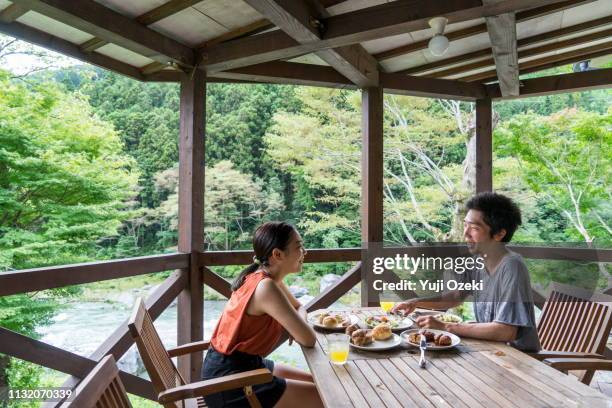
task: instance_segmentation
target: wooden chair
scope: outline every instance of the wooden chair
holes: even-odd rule
[[[171,358],[205,350],[209,348],[209,343],[205,341],[196,342],[183,345],[173,349],[166,350],[154,326],[151,318],[142,299],[138,299],[132,313],[128,326],[131,334],[135,341],[144,364],[149,374],[155,390],[158,394],[158,402],[167,408],[205,407],[203,396],[223,391],[239,388],[243,389],[251,407],[260,408],[260,404],[252,390],[253,385],[270,382],[273,378],[272,373],[266,369],[258,369],[193,383],[187,383],[178,371]]]
[[[76,388],[70,401],[62,404],[60,408],[132,408],[124,387],[119,377],[119,372],[112,354],[101,360],[96,366],[83,380]]]
[[[591,381],[596,370],[607,370],[612,368],[612,362],[605,360],[604,353],[612,325],[612,296],[593,292],[583,289],[553,282],[551,292],[544,306],[537,328],[542,350],[531,355],[548,364],[565,372],[569,370],[582,370],[577,374],[580,381],[588,385]]]

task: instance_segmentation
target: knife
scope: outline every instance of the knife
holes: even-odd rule
[[[421,353],[419,364],[420,368],[426,368],[425,352],[427,345],[426,339],[424,335],[420,335],[420,346],[419,346]]]

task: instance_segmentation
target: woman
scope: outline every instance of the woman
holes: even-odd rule
[[[300,235],[294,227],[284,222],[269,222],[262,225],[256,230],[253,240],[255,254],[254,263],[241,272],[232,285],[233,291],[211,339],[211,346],[206,356],[202,371],[203,380],[260,368],[267,368],[275,375],[272,382],[252,387],[262,407],[321,407],[322,403],[310,374],[263,358],[272,351],[285,329],[294,340],[306,347],[313,347],[316,341],[314,330],[306,323],[306,311],[288,289],[283,280],[288,274],[300,272],[306,252]],[[205,400],[209,407],[244,407],[249,405],[242,388],[206,396]]]

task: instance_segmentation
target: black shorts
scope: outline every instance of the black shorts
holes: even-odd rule
[[[212,347],[208,350],[203,364],[202,373],[202,379],[205,380],[242,372],[257,369],[266,368],[272,373],[274,368],[274,362],[271,360],[241,352],[235,352],[230,355],[225,355],[216,351]],[[272,407],[279,401],[286,388],[286,380],[282,378],[274,376],[272,381],[268,383],[253,386],[253,390],[263,408]],[[223,407],[250,407],[242,388],[241,388],[208,395],[204,398],[208,407],[212,408]]]

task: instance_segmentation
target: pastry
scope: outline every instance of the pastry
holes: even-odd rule
[[[372,329],[372,334],[375,340],[386,340],[392,337],[392,333],[391,326],[387,323],[381,323]]]
[[[426,330],[422,330],[418,333],[420,334],[424,336],[425,336],[427,342],[434,342],[435,338],[435,334],[433,332]]]
[[[331,316],[330,315],[329,313],[320,313],[322,314],[318,315],[318,322],[319,324],[323,324],[323,320],[327,317]]]
[[[450,346],[452,343],[452,341],[450,337],[446,335],[440,335],[436,337],[436,340],[435,344],[439,346]]]
[[[358,346],[362,346],[370,344],[373,342],[373,339],[371,330],[363,329],[360,329],[356,330],[352,333],[351,340],[354,344]]]
[[[323,317],[322,324],[324,326],[330,328],[336,327],[338,324],[338,320],[333,316],[328,316],[324,318]]]
[[[408,341],[413,344],[420,344],[420,339],[421,335],[417,332],[413,333],[411,333],[408,337]]]
[[[351,335],[357,330],[361,329],[360,328],[358,324],[352,324],[348,326],[347,326],[345,330],[345,333],[350,336]]]

